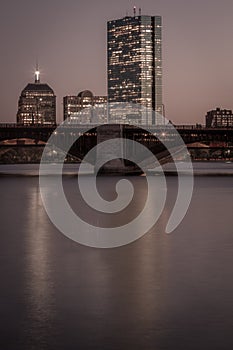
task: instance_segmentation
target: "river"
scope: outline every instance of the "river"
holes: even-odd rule
[[[1,197],[0,226],[1,233],[0,264],[0,274],[1,282],[0,295],[1,349],[24,350],[30,349],[41,350],[98,349],[102,350],[129,349],[156,350],[165,349],[169,350],[232,349],[233,343],[233,163],[218,163],[194,163],[195,175],[193,197],[188,211],[183,221],[172,234],[165,234],[165,228],[176,194],[177,176],[167,176],[168,200],[160,218],[153,228],[140,239],[128,245],[113,249],[100,249],[85,247],[69,239],[56,229],[45,212],[40,196],[37,166],[0,166],[0,191]],[[130,177],[138,194],[134,199],[137,203],[131,207],[130,217],[138,211],[145,196],[145,177]],[[77,177],[73,176],[77,168],[67,167],[63,182],[71,202],[74,188],[77,184]],[[118,178],[100,177],[98,181],[100,189],[107,195],[114,192],[113,184]],[[73,200],[74,207],[79,202]],[[166,171],[172,170],[168,165]]]

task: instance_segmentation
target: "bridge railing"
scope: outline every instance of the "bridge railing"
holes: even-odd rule
[[[174,125],[174,127],[178,130],[200,130],[209,131],[213,131],[213,132],[217,130],[222,131],[226,130],[227,131],[232,130],[233,132],[233,128],[232,126],[224,127],[207,127],[204,125]]]
[[[24,125],[26,124],[8,123],[0,123],[0,128],[46,128],[55,128],[59,126],[59,124],[53,124],[49,125],[43,124],[31,124]],[[177,125],[173,125],[176,129],[181,130],[210,130],[214,131],[215,130],[233,130],[233,127],[225,127],[213,128],[215,127],[210,128],[206,128],[205,125],[200,124],[190,125]],[[82,128],[94,128],[99,125],[95,124],[76,124],[70,123],[62,126],[66,128],[71,128],[76,126]],[[161,125],[149,125],[150,128],[156,128],[161,129],[169,127],[169,125],[165,126]],[[126,125],[128,124],[124,125],[130,127],[137,127],[142,128],[147,126],[145,125]]]
[[[40,127],[45,128],[57,127],[59,125],[55,124],[48,125],[44,124],[43,125],[41,124],[32,124],[34,125],[26,124],[9,123],[0,123],[0,128],[39,128],[37,127],[42,128]]]
[[[177,129],[182,129],[186,130],[185,129],[189,130],[204,129],[205,129],[205,126],[201,124],[198,124],[194,125],[175,125],[173,126]]]

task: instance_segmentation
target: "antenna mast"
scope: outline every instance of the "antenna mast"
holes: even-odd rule
[[[40,73],[39,69],[38,60],[36,63],[35,78],[35,83],[40,83]]]

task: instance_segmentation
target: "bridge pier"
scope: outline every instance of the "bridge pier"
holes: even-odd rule
[[[125,158],[124,141],[123,143],[124,133],[124,125],[116,124],[112,124],[108,125],[102,125],[97,128],[97,145],[105,141],[117,138],[123,140],[120,142],[110,144],[110,147],[106,148],[97,147],[96,161],[95,168],[95,172],[101,175],[131,175],[135,174],[139,175],[142,174],[142,170],[132,163],[128,162],[123,158]],[[99,168],[100,164],[104,161],[110,157],[112,160],[108,161],[103,165]],[[122,156],[119,158],[119,154]]]

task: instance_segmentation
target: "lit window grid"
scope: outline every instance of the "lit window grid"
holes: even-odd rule
[[[64,110],[64,119],[69,118],[72,123],[80,124],[97,123],[102,124],[107,123],[107,97],[105,96],[82,97],[78,96],[66,96],[63,98]]]
[[[127,18],[122,20],[118,20],[108,23],[108,84],[109,102],[119,101],[140,103],[150,108],[154,107],[157,111],[162,112],[162,73],[161,40],[161,17],[155,18],[155,34],[154,43],[151,39],[152,35],[152,24],[150,16],[141,16],[143,17]],[[151,86],[156,83],[158,83],[154,99],[151,95]],[[155,61],[153,58],[153,44],[155,47]],[[153,80],[153,71],[159,76]],[[134,25],[134,31],[132,29]]]
[[[48,94],[44,93],[36,92],[37,93],[32,92],[22,93],[19,99],[17,117],[17,122],[21,124],[56,124],[56,98],[53,94],[49,93]]]

